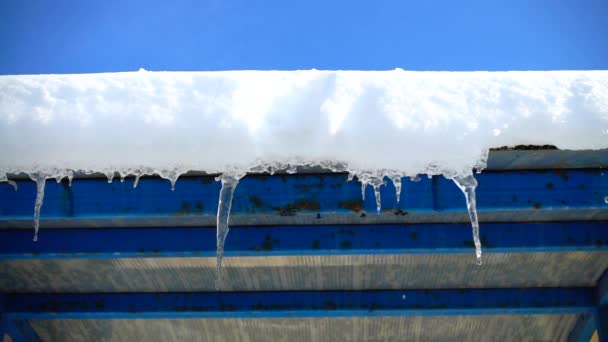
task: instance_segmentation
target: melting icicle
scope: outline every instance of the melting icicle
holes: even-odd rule
[[[7,183],[11,185],[14,189],[16,191],[18,191],[18,186],[16,182],[11,180],[6,180]]]
[[[349,171],[348,174],[347,178],[347,182],[348,182],[352,181],[355,176],[355,173]]]
[[[362,197],[362,201],[365,202],[365,200],[366,194],[365,194],[368,183],[365,181],[361,180],[361,187]]]
[[[379,214],[381,210],[381,199],[380,186],[384,185],[386,184],[382,178],[373,178],[371,182],[372,185],[374,190],[375,198],[376,202],[377,212]]]
[[[29,175],[32,180],[36,182],[37,191],[35,203],[34,214],[34,228],[35,232],[34,236],[33,241],[38,241],[38,235],[40,215],[41,208],[43,203],[45,186],[46,177],[36,173],[37,174],[31,174]]]
[[[71,170],[66,170],[64,171],[60,171],[55,175],[48,178],[55,178],[55,179],[58,184],[61,183],[62,179],[67,177],[68,179],[68,184],[70,188],[72,185],[72,181],[74,176],[74,172]]]
[[[108,182],[108,183],[112,183],[113,179],[115,175],[115,172],[113,171],[109,171],[104,175],[106,175]]]
[[[392,179],[393,183],[395,187],[396,197],[396,204],[399,205],[400,200],[400,196],[402,187],[401,176],[394,176]]]
[[[139,172],[135,174],[135,181],[133,185],[133,188],[137,188],[139,181],[142,175],[143,177],[144,173],[140,172]]]
[[[220,290],[222,282],[221,279],[221,268],[224,251],[224,245],[229,229],[229,221],[233,195],[240,178],[232,175],[223,174],[220,178],[222,186],[220,192],[217,215],[217,271],[215,284],[216,290]]]
[[[293,174],[297,173],[297,166],[294,164],[289,164],[289,166],[286,170],[287,173],[289,174]]]
[[[170,179],[171,187],[171,191],[174,191],[175,189],[175,187],[177,180],[178,177],[174,177],[176,178],[172,178]]]
[[[71,171],[67,171],[68,184],[70,188],[72,187],[72,183],[74,176],[74,175],[73,171],[69,170]]]
[[[176,183],[180,175],[180,172],[176,171],[172,171],[168,173],[168,174],[165,178],[169,180],[171,184],[171,190],[174,191]]]
[[[476,196],[475,189],[478,184],[472,173],[465,176],[457,176],[453,178],[453,180],[457,186],[461,189],[465,196],[468,211],[472,227],[473,237],[476,250],[477,264],[481,265],[482,261],[481,256],[482,253],[481,248],[481,244],[479,236],[479,225],[476,207]]]

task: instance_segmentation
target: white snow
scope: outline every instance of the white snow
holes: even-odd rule
[[[393,71],[242,71],[214,72],[150,72],[141,70],[128,73],[69,75],[0,76],[0,181],[7,181],[7,174],[25,172],[37,183],[34,225],[37,231],[46,178],[71,178],[74,171],[105,173],[111,182],[115,171],[123,178],[128,175],[157,174],[171,181],[172,188],[180,175],[189,170],[223,173],[221,195],[218,207],[218,289],[221,283],[220,272],[224,241],[227,234],[232,195],[240,177],[248,171],[271,171],[281,168],[294,173],[296,165],[311,164],[349,172],[362,182],[362,196],[368,184],[374,188],[378,212],[381,208],[380,190],[386,176],[393,181],[399,195],[401,177],[440,174],[453,179],[464,193],[472,225],[477,257],[481,263],[481,249],[475,199],[476,182],[471,171],[484,169],[489,147],[550,144],[562,149],[608,149],[608,71],[496,72],[411,72],[398,69]]]
[[[596,149],[608,147],[608,71],[502,72],[412,72],[400,70],[386,71],[310,71],[153,72],[140,72],[70,75],[0,76],[0,175],[9,172],[60,174],[66,169],[105,172],[118,171],[123,174],[158,172],[171,179],[187,170],[241,173],[260,163],[318,164],[327,161],[342,162],[349,171],[373,175],[391,170],[401,175],[431,174],[462,175],[482,163],[488,147],[523,144],[552,144],[562,149]]]

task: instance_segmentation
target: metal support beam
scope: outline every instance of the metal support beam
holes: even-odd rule
[[[581,315],[575,326],[571,332],[568,337],[568,342],[589,342],[596,328],[596,319],[595,314],[588,314],[584,315]]]
[[[470,253],[473,249],[470,224],[419,224],[415,225],[364,225],[231,227],[225,247],[225,256],[312,255],[387,254],[415,254]],[[45,230],[45,238],[32,242],[32,232],[21,229],[0,230],[0,259],[108,258],[135,257],[215,256],[216,250],[216,228],[202,227],[173,227],[169,228],[59,229]],[[608,225],[604,222],[555,222],[551,223],[498,223],[484,224],[480,232],[484,253],[599,251],[608,251]]]
[[[596,296],[597,308],[595,311],[594,319],[596,324],[596,328],[598,332],[598,337],[601,342],[608,342],[608,270],[603,274],[598,281],[595,289],[596,291]]]
[[[374,291],[296,291],[274,292],[216,292],[194,293],[132,293],[92,294],[11,294],[6,296],[6,316],[11,319],[27,320],[32,319],[88,319],[137,318],[215,318],[238,317],[340,317],[363,316],[412,316],[522,314],[591,314],[595,307],[593,288],[536,288],[532,289],[470,289],[448,290],[396,290]]]
[[[466,222],[468,218],[463,194],[452,181],[441,177],[430,179],[423,177],[417,182],[403,177],[401,194],[398,202],[393,183],[388,179],[386,185],[380,187],[382,211],[380,215],[376,215],[376,203],[372,189],[368,187],[364,202],[361,196],[361,184],[354,180],[349,182],[345,173],[310,175],[250,175],[240,181],[234,195],[231,220],[233,225],[283,224],[287,223],[308,224],[364,224],[377,223]],[[220,186],[211,176],[182,177],[172,192],[168,181],[155,177],[142,178],[137,188],[133,188],[134,181],[131,177],[123,182],[116,181],[109,185],[105,179],[75,179],[71,188],[66,181],[58,184],[53,180],[47,180],[42,215],[42,228],[133,226],[215,225]],[[608,193],[608,173],[600,169],[589,170],[556,170],[484,172],[478,175],[477,202],[480,220],[488,222],[567,220],[608,220],[608,207],[603,199]],[[20,179],[18,192],[5,182],[0,182],[0,228],[19,228],[32,227],[32,215],[36,191],[35,182]]]
[[[7,332],[14,342],[36,342],[41,340],[36,333],[31,327],[28,321],[22,320],[7,320],[5,324]]]

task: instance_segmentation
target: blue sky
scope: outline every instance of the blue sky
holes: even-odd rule
[[[397,67],[412,70],[539,70],[562,69],[608,69],[608,0],[559,0],[407,1],[273,0],[211,1],[1,0],[0,5],[0,74],[65,73],[128,71],[143,68],[151,70],[304,69],[393,69]]]

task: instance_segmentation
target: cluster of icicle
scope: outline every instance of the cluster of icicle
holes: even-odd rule
[[[399,201],[401,192],[401,179],[408,176],[396,171],[386,170],[351,170],[346,163],[329,162],[313,163],[268,163],[260,162],[244,171],[234,168],[220,174],[215,180],[221,182],[221,188],[218,202],[217,221],[217,271],[215,287],[219,290],[222,286],[221,269],[224,250],[224,246],[229,229],[229,221],[233,195],[240,179],[249,172],[274,174],[277,170],[291,174],[298,172],[298,167],[319,167],[336,172],[349,172],[349,182],[356,176],[361,184],[362,197],[364,201],[367,187],[371,186],[374,190],[377,212],[380,213],[381,207],[380,187],[386,184],[385,179],[390,179],[393,183],[395,188],[397,201]],[[479,225],[477,216],[475,190],[477,185],[473,172],[451,173],[431,167],[427,176],[442,174],[446,177],[452,179],[457,186],[461,189],[465,197],[472,227],[477,263],[481,266],[481,245],[479,235]],[[38,171],[26,173],[37,186],[37,193],[34,208],[34,242],[38,239],[40,213],[44,197],[45,183],[47,179],[55,179],[58,183],[67,177],[70,187],[75,173],[72,169],[46,171]],[[107,176],[108,184],[112,182],[117,173],[122,183],[126,177],[135,176],[134,188],[138,186],[139,180],[144,175],[157,175],[170,181],[172,190],[174,190],[178,178],[189,170],[176,169],[168,170],[157,170],[150,168],[139,168],[102,172]],[[7,178],[6,173],[0,173],[0,181],[9,182],[17,192],[17,184]],[[476,168],[480,172],[485,166],[487,153]],[[78,170],[78,174],[91,174],[100,172]],[[409,176],[413,181],[419,181],[419,175]]]

